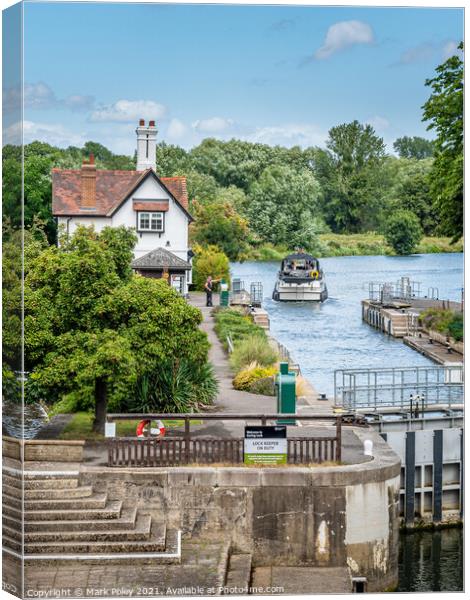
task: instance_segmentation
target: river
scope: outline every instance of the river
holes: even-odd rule
[[[368,367],[372,368],[428,365],[433,363],[398,340],[387,336],[361,321],[361,300],[368,298],[368,282],[395,282],[403,275],[421,283],[425,295],[430,287],[439,288],[439,298],[460,301],[463,282],[463,254],[421,254],[404,257],[370,256],[325,258],[321,261],[330,297],[324,304],[292,303],[280,303],[272,301],[271,296],[279,266],[277,262],[248,262],[231,264],[231,276],[240,278],[248,289],[251,282],[263,283],[264,307],[269,314],[271,334],[288,348],[293,358],[300,366],[303,374],[319,392],[333,394],[335,369]],[[431,532],[423,532],[401,535],[399,562],[399,592],[459,591],[463,589],[463,570],[462,566],[463,534],[461,528]]]
[[[408,347],[400,340],[386,336],[361,321],[361,300],[368,298],[368,281],[383,282],[395,282],[402,276],[409,276],[411,280],[420,281],[425,295],[430,287],[438,287],[440,298],[460,301],[463,282],[463,253],[450,254],[431,254],[402,257],[372,256],[335,257],[321,259],[321,263],[329,293],[329,299],[323,304],[273,302],[271,296],[279,266],[278,262],[248,262],[231,264],[232,277],[240,278],[248,289],[251,282],[263,283],[264,307],[269,314],[271,334],[289,349],[295,362],[299,363],[303,375],[313,384],[317,391],[331,395],[334,387],[333,373],[335,369],[350,368],[372,368],[429,365],[431,361]]]

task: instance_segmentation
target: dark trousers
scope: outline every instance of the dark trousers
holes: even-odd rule
[[[213,306],[212,301],[212,291],[206,291],[206,306]]]

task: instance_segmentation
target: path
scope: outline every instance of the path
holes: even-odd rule
[[[226,353],[214,330],[215,322],[212,312],[212,307],[205,307],[205,293],[191,292],[189,300],[190,304],[200,309],[203,315],[203,321],[200,328],[206,332],[211,346],[209,353],[209,360],[213,364],[216,377],[219,382],[219,391],[214,405],[221,412],[240,412],[244,413],[257,412],[273,413],[277,412],[277,403],[275,397],[253,394],[233,389],[232,382],[233,376]],[[333,402],[329,400],[320,400],[318,395],[312,386],[310,386],[310,393],[306,396],[297,399],[298,414],[311,413],[329,415],[333,414]],[[214,293],[214,307],[219,304],[219,295]]]

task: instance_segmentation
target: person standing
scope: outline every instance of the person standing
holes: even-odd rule
[[[213,288],[214,284],[221,280],[213,280],[211,276],[208,276],[204,286],[204,289],[206,293],[206,306],[211,307],[213,306],[212,301]]]

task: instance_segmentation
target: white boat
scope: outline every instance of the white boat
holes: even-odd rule
[[[328,296],[327,287],[324,280],[324,275],[317,258],[304,253],[295,253],[287,256],[283,259],[276,283],[274,289],[272,297],[274,301],[301,301],[322,302],[326,300]]]

